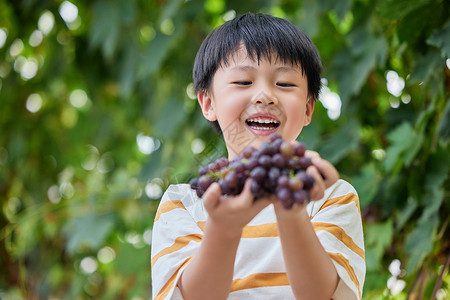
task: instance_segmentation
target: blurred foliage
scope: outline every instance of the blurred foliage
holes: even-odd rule
[[[425,299],[450,297],[450,276],[444,266],[450,252],[449,222],[450,218],[449,184],[450,150],[450,2],[443,0],[301,0],[250,0],[246,1],[226,0],[71,0],[0,0],[0,299],[143,299],[151,297],[150,262],[150,243],[153,218],[162,192],[170,183],[186,182],[200,165],[224,154],[224,145],[202,117],[193,94],[191,71],[195,55],[201,42],[212,29],[238,14],[249,11],[270,13],[288,19],[308,33],[319,48],[323,59],[326,88],[317,104],[312,124],[304,129],[300,137],[307,145],[335,164],[343,178],[351,182],[359,192],[365,232],[367,274],[364,292],[364,299]],[[395,271],[391,261],[400,260],[401,270]],[[340,100],[329,103],[330,95]]]

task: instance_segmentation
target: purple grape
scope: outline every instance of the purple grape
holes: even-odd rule
[[[278,140],[282,138],[281,135],[280,135],[277,133],[273,133],[269,135],[270,141],[272,141],[272,142],[276,140]]]
[[[203,190],[199,189],[198,190],[197,188],[196,193],[199,198],[203,198],[202,197],[204,193]]]
[[[208,167],[206,166],[201,166],[198,170],[199,177],[200,176],[206,175],[208,171]]]
[[[271,143],[271,147],[273,150],[273,154],[280,153],[280,149],[281,145],[284,141],[281,139],[277,139],[279,140],[276,140]]]
[[[269,168],[272,164],[272,161],[271,156],[267,155],[262,155],[259,159],[258,161],[259,165],[265,168]]]
[[[298,143],[294,145],[294,147],[295,155],[299,157],[303,157],[305,153],[306,149],[305,145],[302,143]]]
[[[303,188],[303,181],[298,177],[296,176],[290,179],[289,180],[289,185],[290,189],[294,191],[294,190],[298,190]]]
[[[246,165],[247,170],[251,171],[252,170],[257,166],[258,166],[258,159],[253,157],[252,157],[247,160]]]
[[[312,161],[311,158],[307,157],[301,157],[299,160],[299,164],[301,169],[305,170],[310,166],[312,165]]]
[[[282,155],[286,158],[288,158],[292,157],[294,153],[294,149],[293,145],[289,142],[288,141],[284,141],[280,146],[280,151]]]
[[[221,169],[227,167],[229,164],[228,158],[227,160],[225,157],[220,157],[222,158],[219,158],[216,162],[219,166]]]
[[[283,155],[279,153],[277,153],[273,155],[271,161],[272,159],[272,165],[273,165],[279,168],[283,168],[284,167],[286,163],[285,159]]]
[[[303,183],[303,189],[308,190],[310,190],[313,186],[315,182],[313,177],[305,172],[299,172],[297,176]]]
[[[262,191],[261,185],[257,182],[253,180],[250,185],[250,187],[251,193],[255,196],[257,196],[261,194],[261,189]]]
[[[282,175],[278,178],[277,185],[278,183],[278,187],[282,188],[289,187],[289,176],[283,175]]]
[[[228,186],[224,179],[220,179],[218,182],[219,185],[221,189],[222,194],[225,195],[229,195],[231,191],[231,190]]]
[[[238,161],[233,164],[233,169],[234,167],[235,172],[240,173],[245,171],[246,170],[246,166],[245,165],[242,161]]]
[[[289,209],[291,208],[293,204],[293,199],[290,190],[287,188],[281,188],[277,193],[278,200],[280,201],[282,205],[285,209]]]
[[[265,178],[266,174],[266,170],[262,167],[261,166],[257,166],[251,171],[250,176],[252,179],[258,182],[263,182]]]
[[[247,157],[247,159],[251,157],[254,152],[258,150],[256,148],[251,146],[248,146],[246,147],[242,150],[242,154],[246,159]]]
[[[300,190],[297,190],[292,193],[292,197],[295,203],[302,205],[310,202],[310,193],[303,189],[298,189]]]
[[[262,142],[261,145],[259,152],[263,155],[269,155],[270,153],[270,143],[268,142]]]
[[[225,176],[224,181],[228,186],[231,189],[233,189],[237,187],[239,183],[239,178],[236,172],[231,171]]]
[[[287,164],[288,168],[292,170],[297,170],[300,166],[299,161],[296,157],[288,159]]]
[[[279,169],[275,167],[271,167],[269,170],[268,175],[269,180],[272,182],[277,183],[278,181],[279,176],[280,178],[281,173]]]
[[[220,167],[218,163],[214,162],[209,164],[208,163],[208,167],[209,171],[215,172],[220,170]]]
[[[213,182],[213,181],[209,176],[205,175],[204,175],[199,178],[198,183],[199,189],[206,191],[208,188]]]
[[[197,190],[199,186],[198,187],[199,178],[195,177],[191,179],[189,185],[190,183],[190,187],[195,190]]]

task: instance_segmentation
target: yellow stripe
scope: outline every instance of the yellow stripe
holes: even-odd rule
[[[349,275],[351,279],[355,284],[358,290],[359,296],[360,299],[361,297],[361,292],[359,284],[359,282],[353,268],[351,267],[348,259],[347,259],[339,253],[335,253],[327,252],[329,256],[346,270]]]
[[[159,219],[161,214],[165,213],[177,208],[186,209],[182,203],[181,200],[170,200],[172,201],[167,201],[164,203],[159,207],[155,216],[154,222],[155,222]]]
[[[248,225],[243,228],[243,230],[241,238],[249,238],[270,237],[278,237],[277,223],[268,223],[264,224],[251,226]],[[200,221],[196,223],[200,228],[203,232],[204,231],[205,225],[206,222],[202,221]]]
[[[157,260],[161,257],[179,250],[187,246],[190,241],[200,242],[202,238],[202,235],[198,234],[191,234],[189,235],[176,238],[174,243],[170,246],[162,250],[151,259],[151,266],[153,267]]]
[[[364,250],[357,245],[350,236],[346,234],[344,230],[340,227],[334,224],[318,222],[312,222],[313,227],[315,231],[323,230],[328,232],[332,234],[342,242],[350,249],[357,254],[362,258],[365,259],[365,254]]]
[[[354,202],[358,209],[358,211],[361,215],[359,200],[357,195],[352,193],[350,193],[343,196],[338,197],[330,199],[324,202],[324,203],[319,210],[319,211],[328,207],[335,205],[341,205],[348,204],[352,202]]]
[[[192,260],[193,256],[187,258],[175,272],[169,279],[159,292],[154,299],[154,300],[158,300],[163,299],[167,296],[170,291],[175,283],[175,279],[180,269]]]
[[[232,283],[231,292],[240,290],[256,288],[260,287],[279,286],[285,286],[290,285],[286,273],[255,273],[241,279],[234,279]]]

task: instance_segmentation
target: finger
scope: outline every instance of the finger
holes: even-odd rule
[[[221,197],[222,196],[220,187],[218,183],[214,182],[210,186],[206,191],[203,196],[202,198],[204,202],[205,209],[208,211],[208,210],[213,209],[218,205]]]
[[[339,174],[335,167],[329,162],[328,161],[321,158],[313,158],[312,161],[313,165],[318,169],[323,176],[325,185],[326,189],[327,188],[333,185],[339,178]]]
[[[323,198],[326,187],[321,175],[317,168],[315,166],[311,166],[305,171],[309,174],[314,178],[315,182],[314,186],[313,187],[310,191],[311,198],[313,201],[322,199]]]
[[[305,156],[310,158],[312,159],[316,158],[320,158],[320,154],[318,152],[310,150],[306,150],[305,155]]]

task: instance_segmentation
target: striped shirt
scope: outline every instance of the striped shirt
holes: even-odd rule
[[[183,270],[191,260],[199,248],[203,236],[207,213],[202,202],[187,184],[170,185],[163,196],[154,220],[151,255],[153,299],[182,299],[180,291],[176,284]],[[326,191],[323,199],[309,203],[306,209],[316,233],[322,245],[332,260],[339,276],[340,280],[332,299],[337,300],[361,299],[365,275],[365,258],[362,223],[357,193],[351,185],[343,180],[339,180]],[[287,278],[273,205],[264,208],[244,229],[237,251],[232,286],[228,299],[295,299]]]

